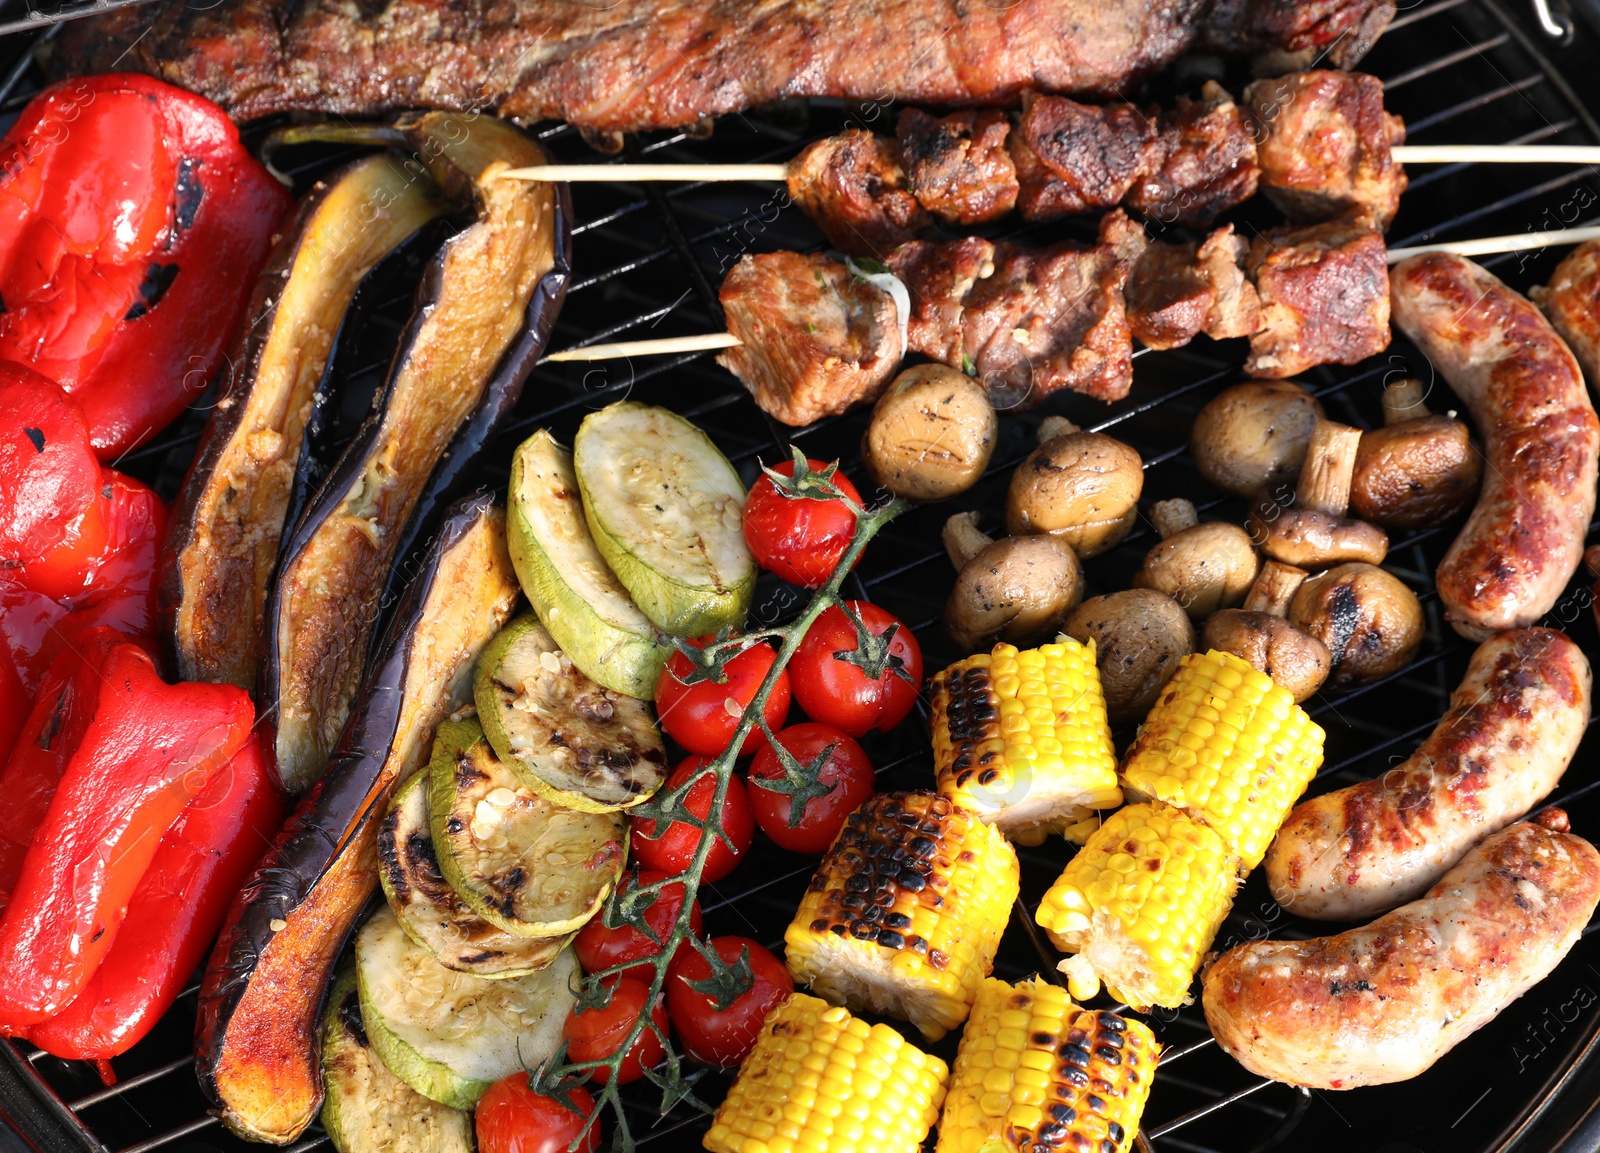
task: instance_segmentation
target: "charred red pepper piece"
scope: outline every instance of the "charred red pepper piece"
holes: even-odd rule
[[[62,648],[47,670],[17,740],[0,773],[0,887],[0,912],[4,911],[22,869],[23,859],[46,815],[64,770],[83,738],[97,707],[104,666],[112,649],[129,641],[128,635],[107,626],[87,630],[71,647]]]
[[[131,898],[166,833],[181,811],[244,744],[255,716],[248,695],[233,685],[164,684],[149,655],[132,644],[113,648],[107,660],[94,718],[64,772],[46,816],[25,857],[21,876],[0,925],[0,1031],[15,1033],[50,1017],[80,994],[115,940]]]
[[[29,103],[0,146],[0,359],[30,364],[61,385],[82,405],[100,459],[109,460],[165,426],[206,386],[244,313],[251,290],[290,201],[289,193],[243,148],[233,122],[211,102],[149,77],[115,73],[67,80],[47,88]]]
[[[33,1043],[55,1055],[72,1059],[102,1060],[124,1053],[148,1033],[191,977],[216,934],[230,902],[278,831],[286,811],[258,737],[253,733],[243,747],[185,809],[164,839],[129,902],[127,917],[108,953],[81,994],[57,1015],[28,1031]]]
[[[101,467],[91,447],[87,423],[81,408],[53,381],[22,365],[0,362],[0,566],[28,568],[28,585],[56,596],[80,580],[86,563],[105,548],[105,525],[99,493],[102,486]]]

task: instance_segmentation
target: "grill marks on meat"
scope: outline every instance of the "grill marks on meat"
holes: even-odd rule
[[[872,133],[853,128],[809,145],[788,167],[788,190],[799,207],[821,226],[831,243],[840,250],[857,255],[882,256],[905,242],[928,233],[934,227],[932,218],[908,187],[894,144]]]
[[[925,209],[947,223],[968,225],[992,221],[1012,211],[1019,193],[1016,169],[1005,147],[1011,124],[1004,112],[992,111],[958,113],[939,119],[915,109],[902,110],[897,127],[900,153],[910,191]]]
[[[64,74],[121,68],[146,71],[208,96],[240,118],[307,110],[366,117],[423,106],[463,111],[489,109],[522,121],[558,118],[602,133],[688,126],[710,117],[788,98],[818,96],[960,105],[1006,103],[1027,89],[1096,94],[1110,93],[1170,63],[1201,35],[1213,51],[1290,52],[1332,46],[1336,62],[1353,62],[1394,14],[1388,0],[1020,0],[1004,5],[973,5],[954,0],[888,0],[850,5],[826,0],[708,0],[699,4],[663,5],[654,0],[295,0],[223,0],[209,7],[156,5],[93,17],[68,29],[56,59]]]
[[[1172,111],[1161,113],[1161,140],[1164,156],[1158,168],[1145,173],[1124,199],[1126,206],[1147,217],[1169,223],[1209,226],[1219,215],[1255,195],[1260,174],[1256,159],[1255,129],[1241,109],[1218,84],[1207,81],[1200,101],[1181,95]]]
[[[1252,244],[1247,267],[1259,294],[1262,328],[1252,336],[1247,371],[1257,377],[1287,378],[1318,364],[1354,364],[1389,347],[1390,303],[1386,251],[1382,236],[1365,220],[1343,220],[1296,229],[1277,229],[1262,235]]]
[[[1408,180],[1402,167],[1393,160],[1391,147],[1405,142],[1404,122],[1384,110],[1382,81],[1370,75],[1328,71],[1311,71],[1255,82],[1244,90],[1252,116],[1262,126],[1258,156],[1268,197],[1291,218],[1300,222],[1316,222],[1354,214],[1367,213],[1381,232],[1391,223]]]
[[[1011,143],[1013,159],[1018,161],[1021,211],[1027,220],[1044,220],[1115,206],[1128,194],[1137,180],[1160,165],[1162,154],[1155,121],[1131,104],[1087,105],[1063,98],[1030,96],[1024,97],[1024,109]]]

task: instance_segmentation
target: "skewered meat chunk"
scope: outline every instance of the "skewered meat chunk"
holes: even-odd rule
[[[1011,124],[1005,114],[997,111],[961,112],[939,119],[909,107],[901,112],[896,130],[909,190],[925,209],[946,222],[969,225],[993,220],[1013,210],[1019,190],[1015,166],[1005,147]]]
[[[788,166],[788,190],[798,206],[822,228],[832,245],[854,255],[881,256],[909,240],[930,233],[934,220],[906,187],[906,177],[892,143],[869,132],[853,128],[811,144]]]
[[[965,300],[977,282],[992,275],[995,267],[995,243],[975,236],[949,242],[912,242],[893,253],[887,263],[893,273],[912,289],[912,312],[908,327],[908,346],[931,359],[961,369],[963,349],[961,320]]]
[[[1260,326],[1260,307],[1255,287],[1246,276],[1243,266],[1249,246],[1229,226],[1217,230],[1200,245],[1150,243],[1132,264],[1125,296],[1130,332],[1149,348],[1166,349],[1181,346],[1203,332],[1217,339],[1252,335]]]
[[[1341,220],[1297,229],[1277,229],[1262,235],[1252,244],[1248,267],[1260,298],[1262,329],[1252,336],[1247,371],[1255,377],[1288,378],[1318,364],[1354,364],[1388,347],[1390,305],[1385,246],[1381,235],[1364,221]]]
[[[729,330],[744,342],[723,352],[717,360],[746,384],[762,408],[784,423],[798,426],[875,399],[895,371],[902,356],[895,306],[891,296],[852,274],[845,266],[822,255],[776,252],[743,257],[725,278],[720,294]]]
[[[1408,180],[1402,167],[1392,159],[1391,147],[1405,142],[1405,127],[1400,118],[1384,111],[1382,81],[1371,75],[1321,70],[1258,81],[1245,88],[1245,99],[1261,129],[1258,157],[1267,196],[1295,221],[1312,222],[1365,212],[1380,231],[1388,229]]]
[[[1144,174],[1160,167],[1162,151],[1155,121],[1131,104],[1088,105],[1060,97],[1043,97],[1030,93],[1023,97],[1023,112],[1009,141],[1020,184],[1019,205],[1026,219],[1041,220],[1117,206]]]
[[[1159,145],[1164,155],[1161,161],[1136,181],[1123,201],[1129,208],[1153,220],[1202,227],[1210,226],[1218,216],[1255,195],[1259,173],[1253,125],[1221,85],[1207,81],[1200,101],[1181,95],[1172,109],[1161,112]]]

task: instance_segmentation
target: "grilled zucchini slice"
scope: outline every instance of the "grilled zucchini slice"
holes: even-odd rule
[[[651,699],[660,670],[672,650],[656,639],[655,629],[605,562],[589,531],[570,452],[555,442],[549,432],[541,429],[519,446],[512,459],[508,524],[511,557],[521,584],[537,614],[559,646],[586,675],[605,687],[640,699]]]
[[[626,860],[627,824],[619,813],[583,812],[560,806],[531,789],[493,751],[476,722],[451,722],[440,727],[430,771],[430,826],[442,875],[474,912],[494,926],[522,937],[549,938],[576,932],[599,910],[621,873]]]
[[[505,979],[526,976],[549,965],[572,937],[528,938],[509,933],[477,916],[443,876],[437,860],[430,825],[428,772],[415,774],[399,791],[380,829],[378,839],[381,885],[406,935],[433,953],[445,967],[486,978]]]
[[[591,534],[603,557],[645,615],[668,634],[696,636],[742,625],[751,602],[757,570],[742,531],[745,491],[735,469],[703,431],[667,409],[625,400],[585,417],[574,441],[574,465]]]
[[[528,787],[557,804],[586,812],[606,812],[639,804],[660,788],[668,769],[665,747],[646,703],[600,686],[584,674],[532,615],[513,620],[491,643],[479,661],[474,687],[479,719],[494,751]]]
[[[363,1024],[355,973],[350,970],[339,977],[332,989],[322,1031],[322,1066],[326,1093],[319,1120],[338,1153],[473,1153],[474,1129],[472,1114],[427,1099],[393,1074],[373,1051]]]
[[[355,953],[361,1013],[371,1046],[391,1072],[423,1096],[456,1109],[470,1109],[494,1082],[521,1069],[537,1067],[560,1048],[563,1024],[576,999],[570,987],[577,968],[570,948],[562,951],[551,965],[527,977],[511,980],[488,980],[448,969],[406,935],[392,911],[384,904],[372,916],[357,935]]]

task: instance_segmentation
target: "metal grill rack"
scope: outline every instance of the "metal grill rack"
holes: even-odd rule
[[[1589,934],[1550,978],[1418,1081],[1340,1095],[1299,1091],[1255,1078],[1216,1049],[1197,1006],[1152,1020],[1167,1049],[1146,1118],[1145,1137],[1158,1153],[1351,1150],[1398,1153],[1474,1150],[1590,1150],[1600,1147],[1600,1126],[1585,1127],[1600,1086],[1600,1062],[1590,1059],[1600,1026],[1600,934]],[[598,186],[576,188],[575,279],[551,346],[720,330],[715,286],[743,252],[822,245],[821,236],[774,185]],[[1541,34],[1532,10],[1483,0],[1412,0],[1361,67],[1386,80],[1389,107],[1406,117],[1412,142],[1600,142],[1600,74],[1600,29],[1579,21],[1565,46]],[[958,508],[999,510],[1010,469],[1027,452],[1038,417],[1055,411],[1132,443],[1146,460],[1145,501],[1190,495],[1208,519],[1242,519],[1242,503],[1216,496],[1197,476],[1186,447],[1193,413],[1240,374],[1240,345],[1199,342],[1185,349],[1139,356],[1132,395],[1110,408],[1080,397],[1057,396],[1036,412],[1003,420],[1001,442],[986,480],[956,503],[913,511],[890,526],[862,561],[854,588],[911,623],[934,670],[957,657],[935,619],[953,578],[937,538],[943,519]],[[0,1125],[0,1148],[192,1152],[245,1149],[205,1113],[190,1058],[195,992],[191,987],[146,1041],[114,1062],[120,1082],[104,1089],[92,1069],[10,1043],[0,1045],[0,1111],[29,1136],[23,1145]],[[503,486],[510,447],[537,426],[568,439],[585,412],[625,396],[675,407],[705,428],[749,479],[791,439],[818,458],[840,457],[857,480],[864,414],[826,420],[797,433],[771,424],[708,354],[637,362],[541,366],[528,384],[518,418],[475,482]],[[1396,536],[1387,566],[1420,593],[1428,634],[1413,665],[1380,683],[1314,698],[1310,711],[1328,731],[1328,758],[1316,791],[1375,775],[1407,755],[1440,715],[1472,649],[1443,623],[1430,575],[1454,533],[1453,527]],[[1592,169],[1455,166],[1416,171],[1389,240],[1395,245],[1587,223],[1600,216],[1600,177]],[[805,142],[849,124],[888,129],[893,108],[817,101],[724,118],[708,140],[661,133],[631,143],[633,157],[731,162],[787,159]],[[761,841],[752,861],[703,895],[708,930],[778,943],[813,865]],[[1354,368],[1317,369],[1304,377],[1333,417],[1367,427],[1379,422],[1382,383],[1400,371],[1431,380],[1428,364],[1401,340],[1386,357]],[[41,4],[0,2],[0,33],[36,29],[0,40],[0,108],[13,112],[41,81],[30,55],[61,11],[117,6],[122,0]],[[1024,890],[996,969],[1010,979],[1051,966],[1056,955],[1038,944],[1027,915],[1066,857],[1060,841],[1023,852]],[[118,465],[173,495],[204,418],[203,405]],[[1321,932],[1282,913],[1257,878],[1244,888],[1217,944]],[[930,777],[925,731],[914,720],[869,744],[885,788],[921,787]],[[1600,741],[1587,740],[1557,796],[1583,834],[1600,835]],[[649,1087],[632,1102],[634,1129],[652,1152],[698,1148],[703,1119],[684,1108],[658,1119]],[[1114,552],[1087,563],[1092,593],[1123,587],[1154,536],[1146,524]],[[380,374],[410,290],[396,284],[392,308],[378,312],[361,381]],[[1577,584],[1552,615],[1596,657],[1600,652],[1587,598]],[[1558,257],[1547,252],[1486,262],[1518,289],[1547,279]],[[605,163],[567,126],[538,133],[561,161]],[[996,233],[1033,241],[1090,236],[1091,221],[999,229]],[[796,594],[767,577],[755,613],[775,621],[799,606]],[[1277,223],[1269,207],[1255,202],[1236,214],[1244,233]],[[1188,72],[1153,83],[1193,88],[1205,65],[1187,64]],[[326,1148],[328,1140],[313,1128],[293,1149]],[[709,1076],[702,1093],[716,1100],[727,1077]],[[353,379],[349,414],[358,419],[363,402]],[[1453,407],[1441,381],[1430,405]]]

